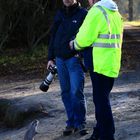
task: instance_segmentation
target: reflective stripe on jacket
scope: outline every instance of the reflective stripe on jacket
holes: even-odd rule
[[[121,58],[122,35],[123,31],[123,25],[122,18],[118,11],[113,11],[101,6],[93,6],[89,11],[81,27],[80,28],[75,40],[74,41],[74,46],[76,50],[81,50],[85,48],[86,47],[93,47],[92,55],[93,59],[93,64],[94,72],[96,72],[104,75],[110,77],[118,77],[119,72],[120,68]]]

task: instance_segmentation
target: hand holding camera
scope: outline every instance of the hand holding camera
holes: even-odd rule
[[[49,87],[49,86],[54,78],[54,77],[57,72],[57,68],[55,64],[54,66],[54,62],[52,66],[51,61],[49,65],[49,61],[47,67],[50,72],[49,73],[45,78],[41,84],[39,88],[40,88],[41,91],[46,92],[48,91]]]

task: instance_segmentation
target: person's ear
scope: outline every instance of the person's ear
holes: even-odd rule
[[[99,0],[88,0],[90,6],[91,6]]]

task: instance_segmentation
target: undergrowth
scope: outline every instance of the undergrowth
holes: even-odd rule
[[[45,66],[47,62],[47,46],[40,46],[34,49],[35,50],[30,50],[30,51],[26,49],[25,50],[21,50],[16,48],[17,49],[6,49],[4,53],[0,55],[0,76],[6,76],[4,75],[23,73],[28,71],[29,72],[36,71],[41,72],[45,70]]]

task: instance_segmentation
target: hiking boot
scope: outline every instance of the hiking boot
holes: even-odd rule
[[[86,135],[87,133],[88,135],[88,132],[86,128],[84,127],[86,126],[81,126],[77,128],[76,127],[75,132],[77,132],[82,136]]]
[[[74,127],[68,126],[66,126],[65,130],[63,132],[63,136],[67,136],[71,135],[74,131]]]
[[[99,136],[93,132],[94,133],[90,136],[91,137],[85,140],[99,140]]]

